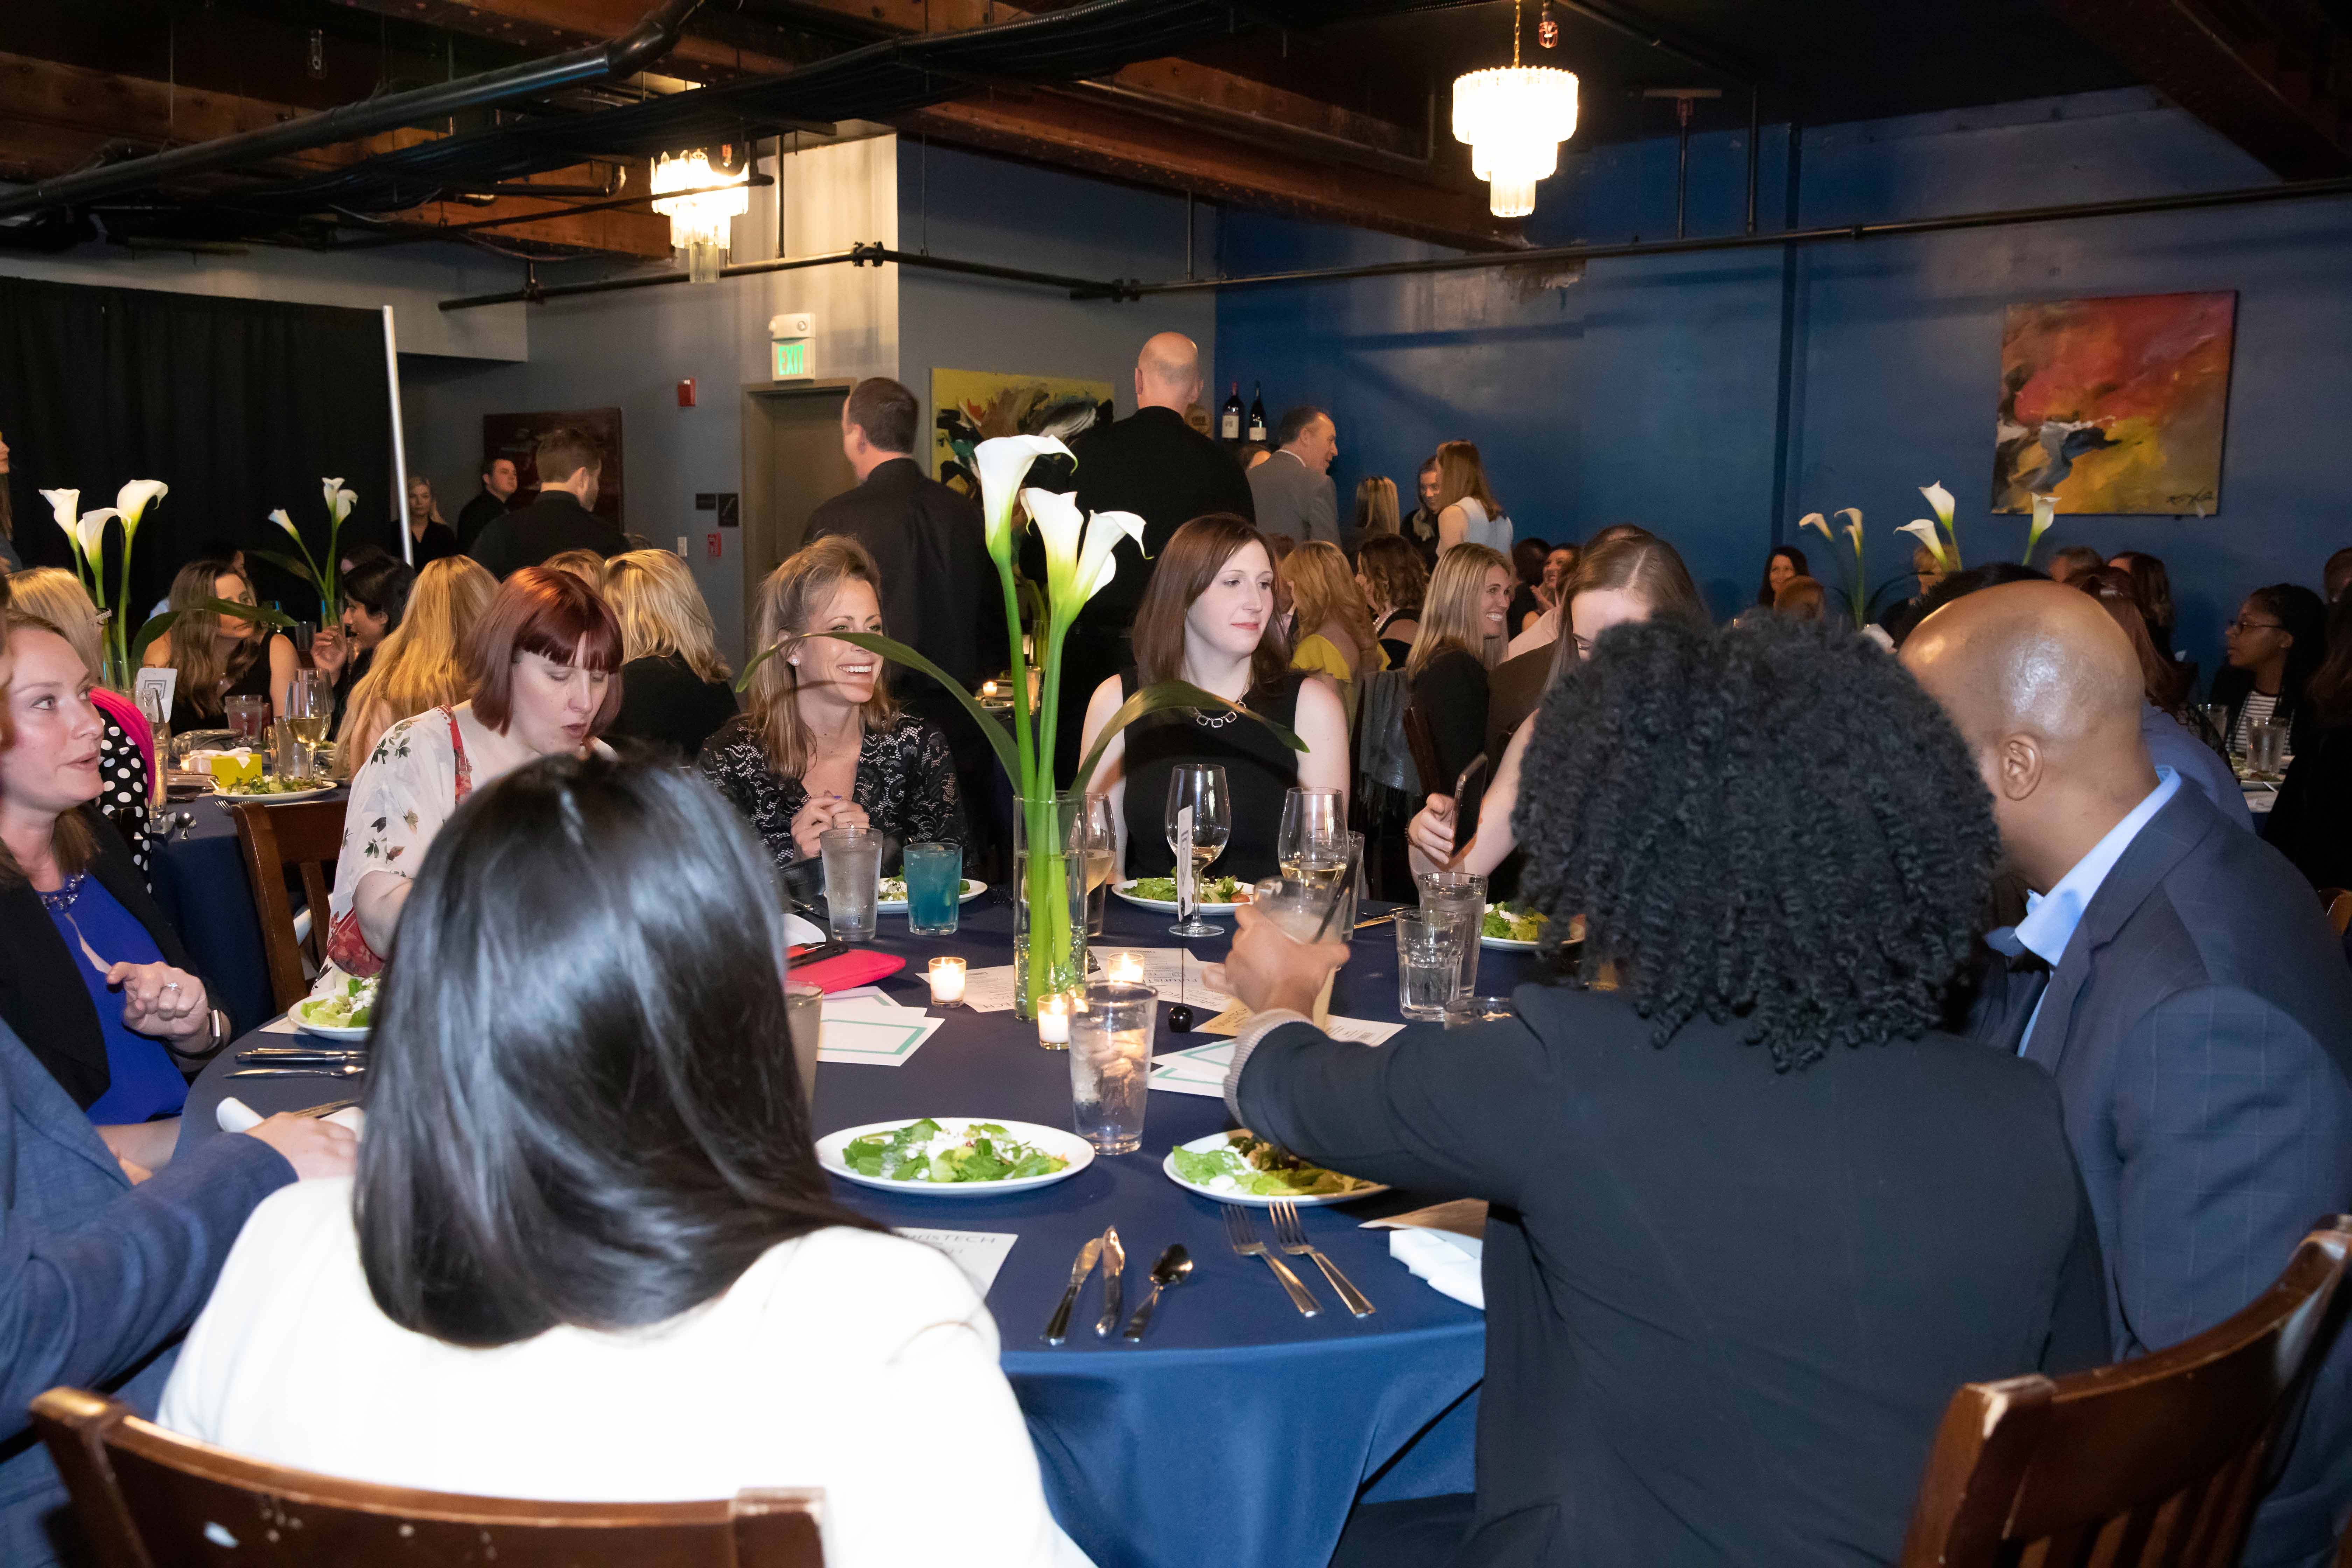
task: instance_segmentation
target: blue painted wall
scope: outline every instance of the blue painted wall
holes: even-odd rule
[[[1594,262],[1573,287],[1538,289],[1488,271],[1227,291],[1218,300],[1219,376],[1265,379],[1268,406],[1311,400],[1339,417],[1342,499],[1364,473],[1389,473],[1409,492],[1413,469],[1440,438],[1477,439],[1504,500],[1527,532],[1578,539],[1613,521],[1639,521],[1674,538],[1720,613],[1752,596],[1763,555],[1806,512],[1858,505],[1867,516],[1874,579],[1900,569],[1910,543],[1891,530],[1927,510],[1915,487],[1940,479],[1958,496],[1961,542],[1971,561],[2017,556],[2026,521],[1989,513],[2001,312],[2014,300],[2218,289],[2239,290],[2237,342],[2220,512],[2211,518],[2062,517],[2045,544],[2152,551],[2171,565],[2189,652],[2214,668],[2221,626],[2248,588],[2280,579],[2316,583],[2322,560],[2352,534],[2352,203],[2344,199],[1685,258]],[[1785,129],[1767,127],[1760,148],[1762,226],[1799,226],[2258,184],[2269,178],[2252,160],[2148,92],[2125,91],[1811,131],[1801,136],[1792,196]],[[1566,154],[1529,226],[1538,245],[1672,235],[1674,144],[1659,140]],[[1220,267],[1228,275],[1434,254],[1431,247],[1356,231],[1234,211],[1222,225]],[[1745,134],[1697,138],[1692,153],[1691,234],[1735,233],[1744,221]],[[1791,374],[1784,440],[1780,395],[1784,303]],[[1774,507],[1776,466],[1786,463],[1786,503]]]

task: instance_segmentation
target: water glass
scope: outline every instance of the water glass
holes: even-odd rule
[[[824,991],[814,984],[803,981],[788,981],[785,989],[788,1027],[805,1107],[813,1108],[819,1055]]]
[[[877,901],[883,837],[865,828],[837,828],[822,833],[819,839],[824,886],[834,939],[846,943],[872,941],[877,930]]]
[[[2272,775],[2282,773],[2285,769],[2287,743],[2291,730],[2287,724],[2271,721],[2249,725],[2248,764],[2254,773]]]
[[[914,935],[938,936],[953,935],[959,928],[962,850],[960,845],[942,843],[908,844],[903,854],[903,877],[906,883],[909,931]]]
[[[1486,898],[1486,879],[1482,875],[1458,871],[1442,870],[1416,874],[1421,910],[1452,920],[1460,934],[1461,945],[1459,978],[1452,995],[1459,997],[1475,992]]]
[[[1413,910],[1398,911],[1393,920],[1397,946],[1401,1014],[1409,1020],[1433,1021],[1442,1019],[1454,994],[1460,971],[1461,939],[1456,923],[1451,917]]]
[[[2225,704],[2199,704],[2193,710],[2199,718],[2198,732],[2200,739],[2226,756],[2231,750],[2228,732],[2229,710]]]
[[[1131,1153],[1140,1148],[1148,1095],[1148,1081],[1157,1021],[1158,993],[1147,985],[1119,982],[1094,982],[1075,995],[1068,1025],[1075,1131],[1103,1154]]]
[[[1259,917],[1268,920],[1296,942],[1308,945],[1319,940],[1346,940],[1346,931],[1336,914],[1326,928],[1325,918],[1330,903],[1330,890],[1296,878],[1278,876],[1259,880],[1253,889],[1252,907]],[[1311,1013],[1318,1026],[1328,1021],[1331,993],[1337,972],[1325,978]]]
[[[258,750],[264,748],[272,716],[271,703],[266,696],[235,695],[226,698],[224,705],[226,722],[236,745]]]

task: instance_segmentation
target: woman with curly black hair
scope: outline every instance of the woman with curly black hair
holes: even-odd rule
[[[1459,1032],[1412,1027],[1376,1052],[1324,1037],[1301,1014],[1345,945],[1300,946],[1245,909],[1223,986],[1258,1013],[1238,1040],[1226,1099],[1242,1123],[1305,1157],[1388,1184],[1489,1200],[1483,1268],[1488,1329],[1475,1500],[1456,1500],[1459,1563],[1854,1564],[1895,1559],[1935,1427],[1958,1384],[2103,1361],[2107,1328],[2096,1235],[2049,1077],[2032,1064],[1935,1031],[1947,984],[1963,960],[1998,850],[1990,804],[1961,736],[1890,657],[1848,632],[1777,620],[1717,631],[1664,618],[1612,627],[1551,692],[1530,742],[1515,826],[1529,859],[1524,889],[1557,933],[1586,916],[1580,976],[1520,987],[1514,1018]],[[1361,1509],[1334,1562],[1409,1563],[1394,1516]],[[1410,1506],[1416,1537],[1432,1523],[1427,1501]]]

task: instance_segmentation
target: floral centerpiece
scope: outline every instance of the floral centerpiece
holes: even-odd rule
[[[117,690],[128,690],[136,660],[155,633],[143,627],[134,647],[128,632],[131,563],[137,533],[149,510],[168,493],[168,486],[158,479],[133,479],[120,487],[115,506],[78,513],[80,491],[63,489],[39,492],[51,504],[54,519],[67,538],[77,572],[100,616],[104,685]],[[110,594],[105,578],[106,537],[109,524],[120,522],[124,536],[113,593]]]
[[[1017,1012],[1033,1017],[1040,997],[1073,989],[1085,976],[1083,805],[1087,785],[1113,736],[1147,713],[1173,709],[1225,710],[1265,724],[1295,751],[1307,749],[1294,733],[1250,710],[1184,681],[1159,682],[1140,689],[1117,710],[1066,787],[1052,778],[1060,708],[1065,638],[1086,604],[1117,579],[1119,539],[1143,540],[1144,521],[1125,511],[1082,515],[1073,497],[1022,485],[1036,458],[1048,454],[1072,457],[1065,444],[1048,436],[1011,436],[982,441],[974,448],[989,552],[996,566],[1005,606],[1014,720],[1009,734],[958,682],[910,647],[872,633],[822,633],[929,675],[966,706],[1016,789],[1015,870]],[[1044,543],[1047,565],[1037,644],[1043,650],[1041,692],[1033,707],[1021,618],[1022,587],[1014,565],[1020,536],[1033,521]],[[781,650],[782,643],[756,652],[737,682],[741,690],[760,663]]]
[[[283,508],[269,512],[269,521],[290,537],[302,555],[299,561],[279,552],[255,550],[254,554],[311,584],[320,595],[322,626],[340,621],[342,605],[339,546],[340,531],[356,501],[355,492],[344,488],[341,478],[321,478],[321,485],[330,521],[329,536],[323,558],[312,555],[300,531]]]

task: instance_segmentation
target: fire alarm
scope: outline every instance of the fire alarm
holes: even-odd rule
[[[696,383],[694,377],[682,378],[677,384],[677,405],[681,407],[692,407],[697,405]]]
[[[706,533],[708,557],[716,560],[723,557],[722,535],[715,531]]]

